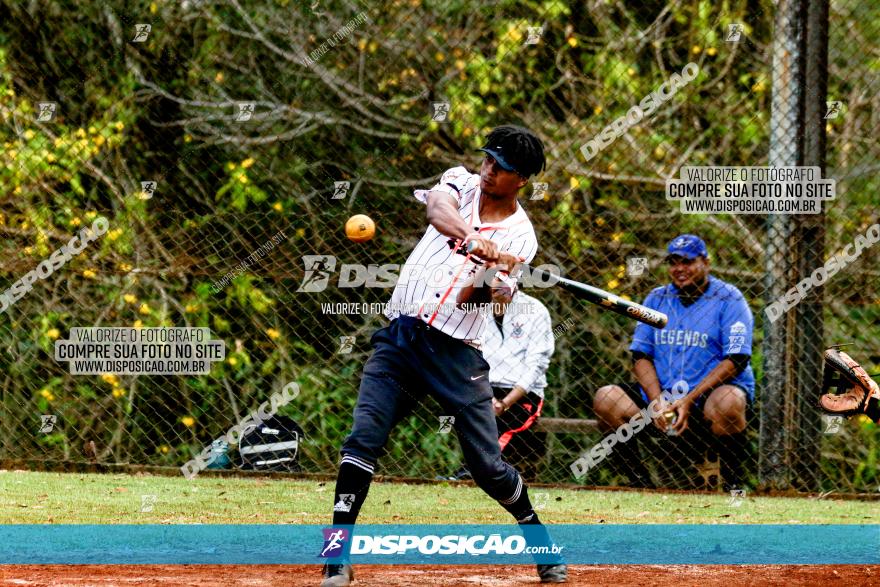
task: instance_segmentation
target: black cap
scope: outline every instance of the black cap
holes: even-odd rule
[[[546,166],[543,143],[536,135],[526,128],[513,125],[504,125],[496,128],[489,133],[485,146],[479,150],[487,153],[493,157],[504,170],[516,172],[525,177],[529,177],[543,170]]]

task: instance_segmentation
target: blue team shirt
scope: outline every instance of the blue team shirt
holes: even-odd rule
[[[754,319],[743,295],[736,287],[710,275],[708,288],[697,301],[686,307],[681,303],[676,288],[671,284],[655,288],[646,298],[643,305],[667,314],[669,320],[665,328],[657,329],[642,323],[637,324],[630,349],[652,357],[661,387],[667,400],[673,401],[682,397],[695,387],[726,355],[743,354],[751,356]],[[750,364],[728,383],[739,386],[747,392],[750,401],[754,399],[754,375]],[[642,389],[642,394],[647,402],[647,397]]]

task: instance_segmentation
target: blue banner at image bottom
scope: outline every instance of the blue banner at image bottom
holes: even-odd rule
[[[335,528],[315,525],[0,525],[0,564],[319,564],[348,556],[354,564],[532,564],[536,562],[555,562],[560,555],[568,564],[880,564],[880,525],[547,525],[555,552],[532,554],[528,549],[543,542],[541,535],[522,534],[532,530],[514,525],[363,525]]]

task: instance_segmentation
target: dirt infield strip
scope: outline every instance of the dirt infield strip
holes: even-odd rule
[[[191,586],[195,587],[234,586],[263,587],[314,586],[320,583],[319,566],[292,566],[148,565],[72,566],[0,565],[0,586]],[[699,566],[626,565],[622,566],[571,566],[569,585],[590,585],[615,586],[648,585],[663,587],[679,587],[691,585],[702,587],[741,585],[768,586],[809,586],[823,584],[827,586],[847,586],[876,585],[880,574],[880,566]],[[533,567],[470,566],[456,567],[440,566],[356,566],[356,586],[452,586],[457,585],[512,586],[539,583]]]

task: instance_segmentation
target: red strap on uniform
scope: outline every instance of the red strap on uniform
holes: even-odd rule
[[[499,438],[500,449],[503,451],[512,438],[514,434],[522,432],[530,428],[540,415],[543,404],[543,398],[539,403],[535,412],[531,414],[523,424],[523,425],[518,428],[506,431]]]

